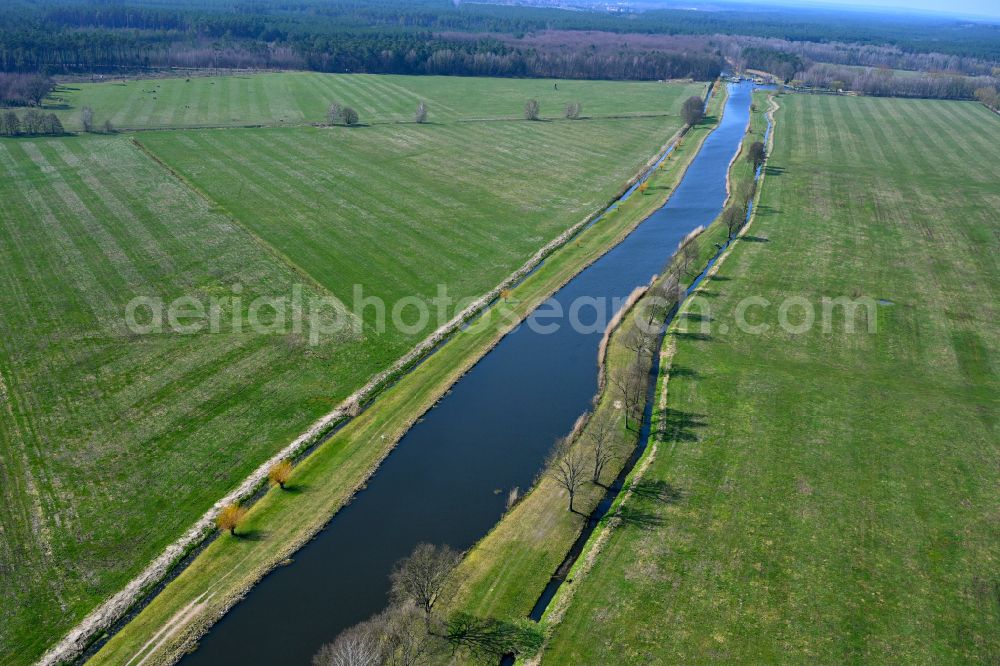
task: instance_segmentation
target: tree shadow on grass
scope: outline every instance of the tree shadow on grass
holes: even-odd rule
[[[657,514],[625,504],[620,507],[616,517],[623,525],[637,527],[641,529],[650,529],[662,526],[665,522],[663,518]]]
[[[676,339],[683,340],[706,341],[712,341],[713,337],[708,334],[696,332],[689,332],[675,331],[673,334]]]
[[[780,213],[780,209],[764,204],[758,204],[755,209],[755,216],[762,217],[772,216]]]
[[[744,235],[739,239],[744,242],[762,243],[766,243],[770,242],[768,238],[764,237],[748,235]]]
[[[250,529],[238,529],[236,535],[229,535],[235,537],[238,541],[255,542],[263,541],[267,537],[267,532],[260,529],[252,528]]]
[[[684,496],[680,489],[663,480],[642,480],[635,484],[631,488],[631,493],[635,496],[642,499],[665,504],[675,504]]]
[[[778,166],[765,166],[764,173],[768,176],[780,176],[784,174],[786,170],[784,167]]]
[[[704,415],[690,412],[686,412],[668,407],[663,410],[663,433],[662,437],[664,441],[698,441],[698,436],[694,431],[707,425]]]
[[[669,374],[671,378],[677,377],[694,378],[699,377],[699,373],[693,369],[678,365],[672,365],[669,370]]]

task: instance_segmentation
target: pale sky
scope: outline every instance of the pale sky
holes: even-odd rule
[[[839,6],[855,8],[860,7],[871,9],[880,8],[887,8],[901,10],[911,9],[912,10],[937,12],[955,15],[962,15],[986,17],[1000,19],[1000,0],[818,0],[812,1],[806,0],[801,4],[822,4],[828,6]],[[794,0],[781,0],[780,4],[792,4]],[[743,2],[753,2],[753,0],[736,0]]]

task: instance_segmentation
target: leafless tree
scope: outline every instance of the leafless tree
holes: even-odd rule
[[[737,203],[727,207],[722,214],[722,222],[726,225],[728,232],[728,238],[732,239],[736,236],[743,224],[745,214]]]
[[[695,96],[690,96],[683,104],[681,114],[683,119],[688,126],[693,126],[699,123],[704,117],[704,103],[701,97]]]
[[[394,604],[380,613],[343,631],[334,642],[323,645],[313,658],[313,666],[367,666],[372,663],[381,666],[417,666],[434,649],[435,639],[429,635],[422,618],[423,613],[411,603],[399,605]]]
[[[748,149],[746,159],[753,164],[755,169],[762,165],[766,159],[766,149],[764,143],[760,141],[755,141]]]
[[[391,592],[394,602],[402,604],[411,602],[424,611],[426,624],[429,628],[434,605],[448,576],[459,561],[459,553],[447,546],[436,546],[425,542],[417,545],[411,555],[397,562],[390,576],[392,585]]]
[[[314,656],[312,660],[313,666],[382,666],[381,637],[373,623],[369,620],[349,628],[342,632],[332,643],[324,644]]]
[[[989,108],[996,110],[1000,109],[1000,93],[995,88],[989,87],[983,87],[975,90],[975,96],[980,102]]]
[[[415,116],[414,118],[416,123],[421,124],[425,123],[427,121],[428,111],[426,103],[424,101],[420,101],[416,109]]]
[[[30,109],[25,113],[22,125],[25,134],[36,135],[45,133],[46,122],[44,113],[36,109]]]
[[[0,134],[7,136],[17,136],[21,131],[21,125],[20,120],[14,111],[5,111],[0,118]]]
[[[525,119],[534,121],[539,119],[540,107],[538,100],[534,99],[529,99],[526,103],[524,109],[524,115]]]
[[[328,124],[333,125],[337,124],[341,121],[343,110],[343,105],[335,102],[330,104],[327,113],[327,120]]]
[[[622,338],[622,345],[636,354],[636,358],[641,360],[648,356],[649,358],[656,350],[657,337],[656,332],[647,326],[641,325],[641,322],[637,322],[637,324],[627,331]]]
[[[53,113],[46,114],[44,126],[45,128],[45,133],[55,136],[65,134],[65,131],[61,122],[57,115]]]
[[[114,125],[110,119],[106,119],[103,125],[103,130],[105,134],[113,134],[115,131]]]
[[[93,120],[93,110],[88,106],[84,106],[81,110],[81,123],[82,127],[85,132],[92,132],[94,127]]]
[[[582,104],[578,102],[573,102],[568,104],[565,110],[565,117],[568,119],[577,119],[580,117],[582,110]]]
[[[592,445],[593,461],[593,470],[592,481],[596,484],[600,484],[600,478],[604,468],[618,456],[614,448],[617,421],[607,417],[596,417],[591,418],[585,431],[585,436]]]
[[[574,448],[569,438],[563,438],[558,441],[549,455],[546,465],[546,474],[569,493],[569,511],[575,512],[574,503],[575,495],[586,482],[587,466],[582,453]]]
[[[660,326],[667,318],[673,308],[681,298],[680,291],[680,286],[675,273],[671,271],[658,281],[640,302],[646,318],[645,325],[646,329],[658,334],[660,330]]]
[[[641,424],[642,415],[640,409],[646,394],[648,378],[648,372],[640,362],[636,361],[628,364],[610,375],[610,381],[617,389],[622,401],[625,415],[625,427],[629,427],[630,417],[637,425]]]
[[[700,252],[698,242],[696,238],[692,238],[682,247],[680,259],[682,272],[689,273],[692,266],[698,261]]]

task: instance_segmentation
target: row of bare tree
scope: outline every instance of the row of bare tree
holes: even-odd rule
[[[65,134],[62,123],[54,113],[45,113],[37,109],[31,108],[22,117],[13,111],[6,111],[0,114],[0,136],[12,137],[19,136],[35,136],[39,135],[56,136]]]
[[[436,608],[449,577],[460,560],[460,554],[449,547],[423,543],[416,546],[411,555],[397,562],[391,574],[391,605],[384,611],[345,630],[333,641],[322,646],[313,658],[313,666],[415,666],[419,664],[445,662],[459,654],[464,656],[463,662],[472,661],[496,664],[505,654],[530,655],[540,648],[543,637],[539,626],[527,620],[515,622],[479,617],[461,611],[442,618]]]
[[[54,89],[54,83],[52,79],[44,75],[0,72],[0,104],[4,104],[17,106],[38,105]]]

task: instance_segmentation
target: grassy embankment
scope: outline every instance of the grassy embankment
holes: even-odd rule
[[[385,125],[354,130],[272,129],[216,133],[146,133],[141,136],[169,156],[172,146],[192,141],[206,153],[235,149],[241,153],[207,176],[191,168],[200,196],[136,148],[128,135],[5,140],[0,143],[0,405],[2,480],[0,576],[0,662],[29,663],[93,608],[130,580],[241,480],[375,374],[389,366],[435,325],[407,334],[392,328],[380,336],[367,324],[360,339],[308,344],[308,332],[260,333],[230,327],[232,308],[224,303],[220,333],[135,335],[124,324],[126,305],[135,296],[229,300],[239,284],[244,307],[257,297],[289,297],[303,283],[303,297],[337,295],[346,300],[353,282],[391,302],[402,294],[428,297],[436,281],[458,300],[487,292],[549,240],[604,203],[681,123],[676,113],[684,96],[702,87],[663,86],[647,88],[673,114],[656,118],[540,123]],[[401,270],[392,278],[393,262],[425,262],[425,280]],[[384,225],[380,242],[361,232],[374,216]],[[467,194],[470,174],[476,175],[477,197]],[[332,248],[342,255],[316,254],[315,248]],[[594,99],[611,97],[602,83]],[[514,163],[526,179],[511,178]],[[365,76],[360,89],[380,82]]]
[[[625,523],[612,530],[587,575],[575,582],[571,601],[544,654],[543,663],[680,663],[685,661],[786,662],[993,663],[1000,657],[1000,605],[997,598],[1000,521],[996,506],[1000,452],[996,430],[998,383],[998,224],[1000,147],[974,140],[1000,131],[997,118],[976,104],[844,97],[783,96],[775,141],[753,227],[702,290],[701,315],[712,318],[708,336],[675,336],[661,440],[641,482],[667,484],[677,492],[669,502],[636,494],[627,503],[657,518],[655,530]],[[844,309],[836,308],[823,330],[821,298],[881,298],[891,302],[857,314],[855,333],[846,332]],[[796,334],[779,327],[778,306],[794,295],[815,306],[816,325]],[[746,321],[770,326],[758,335],[736,325],[736,307],[751,295],[771,302],[751,308]],[[800,304],[787,315],[792,325],[804,322]],[[868,333],[866,317],[874,317],[876,331]]]
[[[345,74],[328,74],[312,72],[287,72],[234,76],[148,79],[100,83],[73,83],[60,86],[46,102],[69,130],[80,130],[80,110],[85,106],[92,108],[97,126],[109,119],[118,129],[137,129],[256,126],[290,126],[325,122],[328,106],[335,101],[357,109],[362,123],[404,123],[413,121],[416,105],[423,100],[428,106],[430,123],[485,119],[521,119],[527,98],[539,100],[542,118],[559,119],[568,103],[583,103],[583,117],[658,116],[675,113],[679,105],[664,103],[664,89],[684,87],[651,82],[630,82],[480,78],[466,77]]]
[[[543,477],[503,518],[500,523],[467,554],[453,576],[442,602],[445,611],[465,611],[476,615],[510,619],[526,617],[551,577],[570,549],[605,491],[601,485],[589,484],[575,497],[576,514],[568,511],[566,491],[551,478]],[[574,438],[575,445],[588,459],[593,455],[588,430],[596,424],[609,419],[618,421],[614,447],[617,457],[605,467],[600,481],[605,487],[615,479],[637,443],[638,435],[634,428],[626,430],[616,387],[606,383],[596,398],[592,419]],[[604,362],[604,375],[610,376],[635,358],[635,353],[622,345],[636,321],[630,316],[625,316],[610,338]],[[696,151],[716,123],[707,121],[685,136],[684,148]],[[716,119],[724,106],[724,87],[723,94],[713,96],[708,114]],[[671,181],[665,185],[671,191],[683,173],[670,173]],[[655,179],[647,192],[665,184]]]
[[[284,559],[329,519],[419,416],[432,406],[450,385],[507,332],[493,327],[474,327],[462,333],[382,395],[376,403],[296,467],[295,478],[298,494],[269,492],[251,509],[244,529],[259,536],[253,539],[219,539],[212,544],[96,655],[93,663],[116,663],[153,650],[153,662],[172,659],[265,571]],[[516,289],[510,301],[522,317],[602,252],[613,245],[666,198],[662,187],[670,187],[695,151],[685,141],[656,176],[658,185],[650,188],[653,194],[632,198],[552,256]],[[167,630],[148,646],[147,641],[163,629]],[[170,622],[183,609],[181,623]]]

